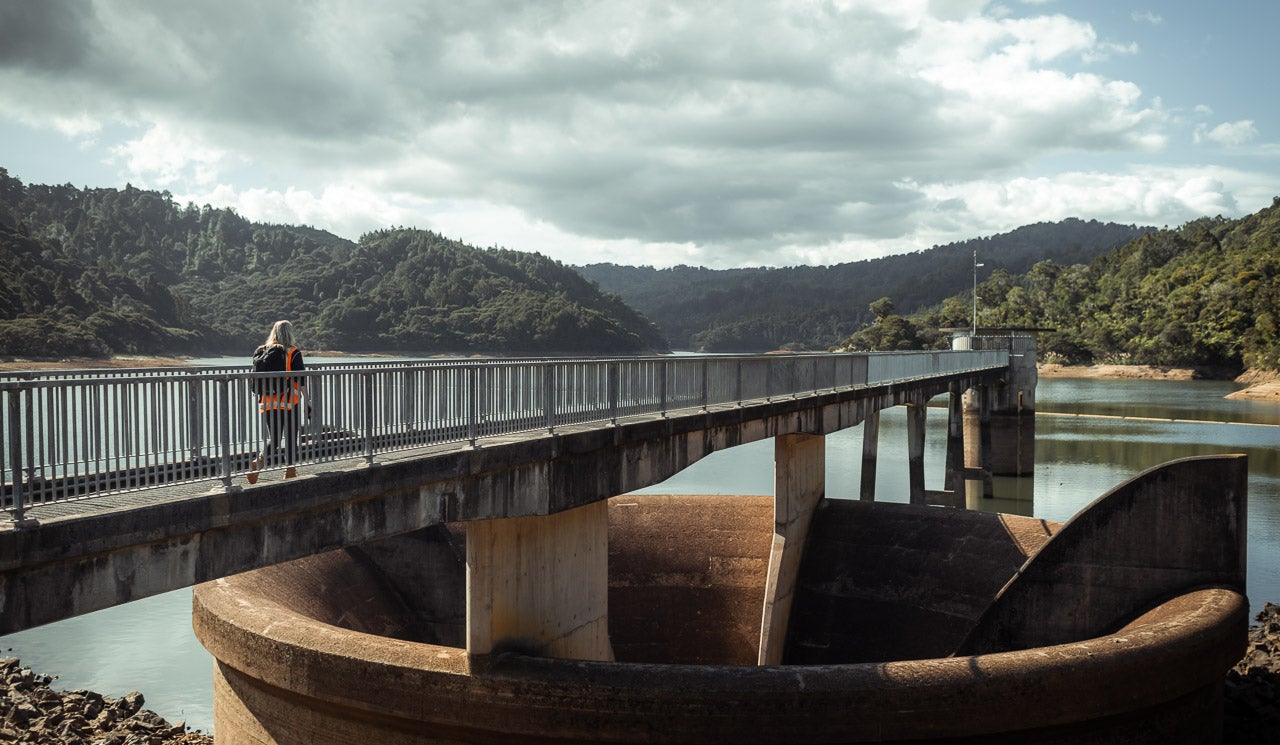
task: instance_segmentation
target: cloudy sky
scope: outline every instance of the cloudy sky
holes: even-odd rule
[[[1280,97],[1274,93],[1280,6],[1275,0],[845,0],[784,2],[401,0],[0,0],[0,166],[27,183],[168,189],[178,202],[232,207],[251,220],[315,225],[353,239],[370,229],[398,225],[428,228],[472,244],[537,251],[569,263],[731,266],[828,264],[909,251],[1067,217],[1172,226],[1203,215],[1241,216],[1267,206],[1280,191]]]

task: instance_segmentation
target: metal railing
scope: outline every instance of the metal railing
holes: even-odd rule
[[[1007,350],[730,357],[722,356],[455,361],[315,365],[302,372],[254,374],[241,368],[180,368],[11,374],[0,378],[0,459],[3,477],[0,506],[20,522],[24,510],[32,505],[180,483],[219,479],[228,487],[247,470],[263,444],[264,427],[252,386],[255,379],[288,378],[306,389],[301,409],[311,406],[312,416],[302,420],[295,465],[359,459],[371,464],[378,454],[449,443],[475,443],[482,438],[590,423],[616,423],[620,418],[729,405],[1003,367],[1009,363]]]

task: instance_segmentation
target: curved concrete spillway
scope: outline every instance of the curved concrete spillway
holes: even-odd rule
[[[902,505],[828,502],[816,517],[799,582],[783,666],[754,665],[773,515],[771,497],[616,497],[609,505],[609,626],[616,662],[586,662],[498,652],[476,668],[462,646],[465,526],[443,526],[360,548],[350,548],[202,585],[196,590],[194,623],[198,636],[215,656],[215,736],[220,743],[697,742],[1214,742],[1220,734],[1221,677],[1241,654],[1247,627],[1247,603],[1228,566],[1208,581],[1201,571],[1180,587],[1170,567],[1144,567],[1174,589],[1154,598],[1133,594],[1138,606],[1098,635],[1018,650],[954,655],[990,625],[997,599],[1017,596],[1021,578],[1091,565],[1089,544],[1111,539],[1096,525],[1079,531],[1027,518]],[[1168,540],[1166,521],[1180,516],[1163,475],[1153,490],[1131,489],[1107,503],[1112,514],[1099,522],[1115,526],[1155,505],[1158,525],[1149,526],[1157,540]],[[1052,544],[1075,558],[1052,570],[1032,567]],[[1237,474],[1218,471],[1215,490],[1235,488]],[[1135,576],[1135,568],[1113,557],[1116,576]]]

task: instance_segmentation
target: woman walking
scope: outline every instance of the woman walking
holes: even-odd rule
[[[279,465],[282,453],[286,479],[295,477],[300,419],[298,407],[307,392],[302,380],[286,376],[262,380],[262,389],[259,393],[259,407],[265,439],[262,451],[252,462],[246,478],[249,484],[255,484],[262,469],[270,465]],[[292,323],[282,319],[274,324],[264,344],[254,351],[254,371],[268,370],[299,371],[304,369],[302,353],[296,344]],[[307,407],[310,417],[310,405],[308,400]]]

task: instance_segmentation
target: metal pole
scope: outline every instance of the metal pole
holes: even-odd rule
[[[364,457],[367,465],[373,465],[374,448],[373,393],[372,373],[366,373],[361,376],[363,383],[363,422],[365,446],[364,451]]]
[[[19,395],[20,389],[9,388],[5,391],[7,399],[9,425],[7,435],[9,439],[9,457],[10,465],[13,476],[13,494],[14,520],[17,524],[24,520],[25,498],[23,490],[23,476],[21,462],[21,441],[20,437],[21,411]]]
[[[554,433],[555,425],[555,363],[547,363],[543,366],[544,372],[543,380],[544,390],[544,403],[545,425],[548,433]]]
[[[734,398],[738,407],[742,407],[742,360],[740,357],[736,359],[736,373]]]
[[[220,398],[220,405],[221,413],[219,425],[220,432],[222,464],[222,478],[225,488],[232,489],[232,471],[230,405],[230,379],[223,378],[218,381],[218,390]]]
[[[705,413],[708,409],[709,368],[709,363],[708,359],[704,357],[701,361],[701,392],[700,396],[701,402],[701,411]]]
[[[547,415],[547,429],[548,433],[556,432],[556,364],[550,362],[543,366],[543,406]]]
[[[667,365],[665,360],[658,362],[658,379],[659,405],[660,415],[666,419],[667,401]]]
[[[973,252],[973,280],[972,301],[973,305],[972,326],[972,336],[976,337],[977,302],[978,298],[976,293],[977,275],[977,269],[985,265],[977,262],[977,255],[976,248]]]
[[[188,399],[188,433],[189,455],[193,462],[199,457],[203,444],[203,422],[201,400],[201,382],[197,380],[186,380]]]
[[[607,381],[609,402],[610,420],[610,425],[616,425],[618,416],[620,392],[620,363],[616,361],[607,363]]]
[[[471,390],[467,394],[467,442],[471,444],[472,448],[476,447],[476,440],[479,436],[480,426],[480,367],[471,367],[471,374],[466,376],[471,385]]]

